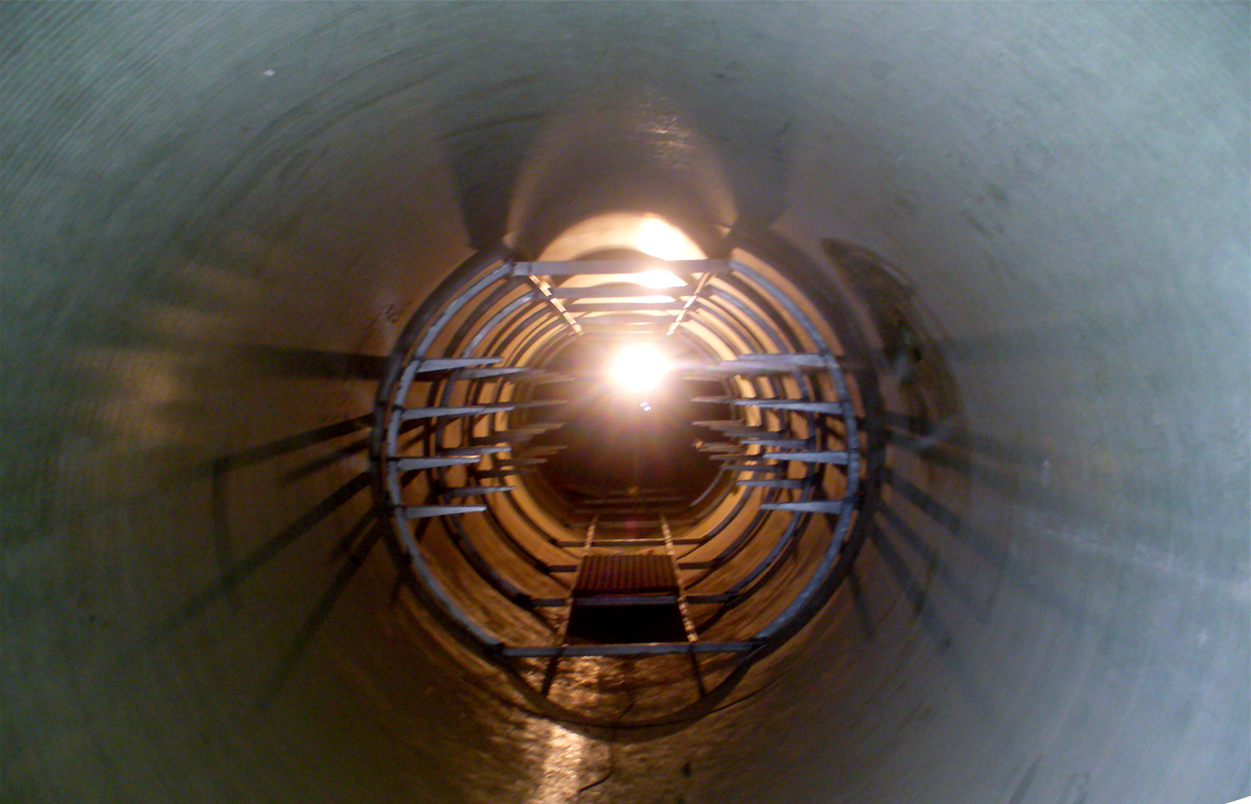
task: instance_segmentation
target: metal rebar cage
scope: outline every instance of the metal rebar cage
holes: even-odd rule
[[[711,692],[701,660],[710,656],[723,668],[749,665],[797,632],[833,593],[859,541],[852,537],[866,489],[864,413],[858,385],[834,330],[805,295],[764,262],[741,250],[729,258],[657,263],[655,259],[543,262],[523,260],[503,246],[477,254],[452,273],[416,312],[397,342],[377,397],[372,444],[376,494],[404,575],[440,620],[465,644],[546,694],[563,661],[581,657],[686,657],[703,699]],[[718,480],[684,506],[648,516],[639,498],[591,500],[578,510],[558,505],[535,471],[558,451],[565,392],[577,394],[580,378],[548,370],[550,354],[574,338],[681,342],[688,357],[675,368],[681,378],[715,384],[724,392],[690,400],[709,414],[694,422],[708,434],[696,447],[719,467]],[[634,280],[659,265],[682,284],[643,295]],[[742,675],[721,673],[723,685]]]

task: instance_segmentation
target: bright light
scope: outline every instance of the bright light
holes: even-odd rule
[[[642,272],[631,277],[629,281],[649,288],[664,288],[685,287],[687,283],[670,271],[656,269]]]
[[[622,348],[615,356],[610,368],[609,374],[614,383],[624,390],[630,392],[645,392],[656,388],[670,369],[669,361],[661,351],[650,345],[638,344]]]
[[[614,249],[628,249],[642,252],[659,260],[701,260],[706,256],[696,243],[679,229],[658,216],[634,213],[608,213],[585,219],[566,230],[544,249],[538,259],[542,261],[573,260],[591,252]]]
[[[622,305],[624,310],[631,305],[637,305],[641,303],[670,302],[674,301],[674,297],[667,295],[638,295],[640,296],[610,298],[589,298],[585,300],[579,300],[570,305],[575,313],[579,304],[615,304]]]
[[[634,245],[639,251],[662,260],[677,260],[684,259],[694,242],[680,230],[659,217],[646,216],[638,223],[634,238]]]

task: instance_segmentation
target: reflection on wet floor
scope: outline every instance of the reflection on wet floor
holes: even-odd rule
[[[582,735],[564,728],[557,724],[543,721],[532,721],[527,731],[534,733],[535,761],[537,768],[533,773],[538,785],[525,801],[529,804],[563,804],[576,800],[582,783],[583,768],[588,764],[589,755],[587,750],[592,741]]]

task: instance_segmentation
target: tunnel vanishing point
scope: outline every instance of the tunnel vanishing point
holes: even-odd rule
[[[1222,804],[1251,795],[1251,99],[1251,7],[1245,3],[248,3],[0,4],[3,218],[0,309],[3,592],[0,801],[9,802],[328,802],[744,804]]]

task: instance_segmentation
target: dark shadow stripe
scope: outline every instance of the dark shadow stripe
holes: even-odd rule
[[[883,422],[889,427],[904,433],[890,433],[891,443],[914,452],[923,453],[940,446],[972,453],[979,453],[1006,462],[1019,463],[1034,467],[1038,466],[1049,456],[1042,451],[1007,443],[957,426],[953,420],[941,419],[934,420],[886,410],[883,414]]]
[[[218,457],[209,464],[206,471],[210,473],[222,473],[252,465],[277,456],[356,432],[371,425],[373,420],[372,414],[365,414],[357,417],[289,436],[235,453]]]
[[[975,527],[917,486],[886,467],[882,472],[883,481],[901,498],[909,502],[992,567],[1000,571],[1005,579],[1037,601],[1055,611],[1075,620],[1084,619],[1086,611],[1081,604],[1067,599],[1053,588],[1030,577],[1024,568],[1014,564],[1006,547],[1007,539],[997,539]]]
[[[218,582],[193,597],[177,612],[166,621],[161,630],[162,635],[181,626],[202,612],[209,606],[245,580],[254,572],[278,555],[282,550],[309,531],[361,491],[369,487],[371,483],[371,473],[362,472],[346,483],[221,575]]]
[[[331,467],[352,456],[365,451],[369,448],[369,437],[357,440],[334,450],[326,455],[311,461],[286,473],[282,477],[283,482],[294,482],[312,475],[324,469]]]
[[[241,356],[261,368],[283,376],[347,380],[354,379],[380,381],[384,376],[387,357],[367,354],[269,346],[247,346],[238,350]]]
[[[318,601],[317,605],[296,634],[289,647],[274,669],[255,705],[256,711],[265,712],[290,678],[297,664],[326,620],[345,589],[383,535],[384,525],[377,520],[373,511],[368,511],[352,530],[357,530],[361,523],[374,525],[357,547],[349,552],[345,562]]]

